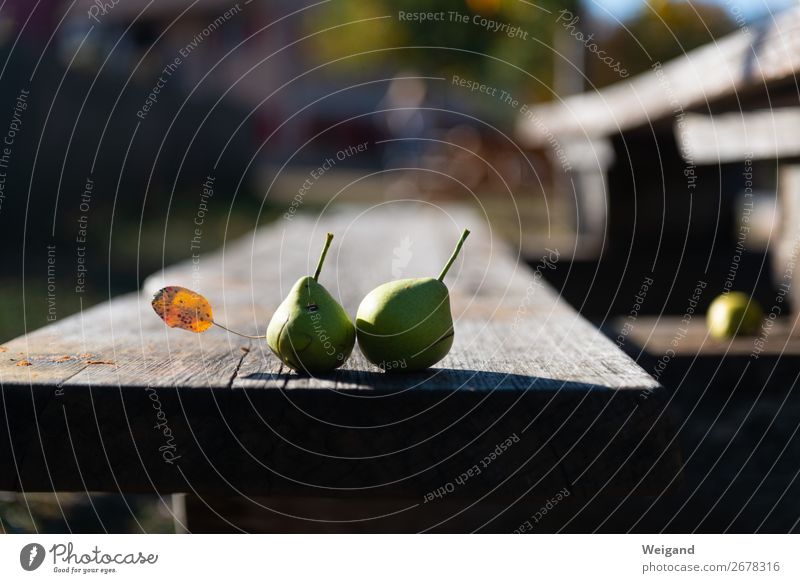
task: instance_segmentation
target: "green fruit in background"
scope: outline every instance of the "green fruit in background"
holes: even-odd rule
[[[355,341],[355,327],[343,308],[317,280],[319,276],[324,260],[333,238],[329,232],[314,277],[301,277],[277,309],[270,322],[267,331],[267,343],[272,352],[284,363],[297,372],[309,374],[320,374],[329,372],[343,365],[352,351]]]
[[[756,333],[759,329],[764,316],[762,308],[754,299],[742,292],[729,292],[714,299],[707,312],[707,324],[710,334],[717,339],[724,339],[731,338],[736,335],[751,335]]]
[[[469,234],[465,229],[453,253],[437,279],[430,278],[406,279],[385,283],[371,291],[362,301],[357,311],[356,324],[359,347],[368,360],[387,372],[412,372],[427,368],[443,359],[452,347],[454,334],[450,305],[449,292],[443,280]]]

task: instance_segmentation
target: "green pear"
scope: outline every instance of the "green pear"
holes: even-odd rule
[[[284,363],[297,372],[311,375],[327,373],[343,365],[352,351],[355,341],[355,327],[343,308],[317,280],[333,237],[329,232],[313,278],[308,276],[299,279],[274,314],[267,329],[267,344],[275,355]]]
[[[742,292],[735,291],[718,296],[710,305],[707,314],[707,325],[711,336],[718,339],[727,339],[739,335],[752,335],[759,331],[764,315],[763,310],[756,300]]]
[[[425,369],[442,360],[448,353],[453,344],[454,332],[450,304],[449,292],[443,280],[470,232],[465,229],[454,251],[438,278],[403,279],[383,284],[371,291],[362,301],[357,312],[356,324],[359,347],[368,360],[386,372],[411,372]]]

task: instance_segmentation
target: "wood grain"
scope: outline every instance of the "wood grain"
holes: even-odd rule
[[[447,494],[459,498],[502,492],[505,497],[548,496],[564,487],[589,496],[599,493],[659,492],[676,478],[680,467],[665,414],[666,394],[654,380],[565,303],[505,245],[495,238],[482,218],[461,207],[440,208],[420,203],[397,203],[369,208],[340,207],[317,220],[301,216],[279,222],[201,259],[199,270],[187,261],[148,278],[141,293],[124,296],[8,343],[0,367],[3,411],[0,434],[0,490],[89,490],[337,498],[405,499],[420,505],[429,493],[454,482],[464,472],[490,458],[480,474]],[[201,335],[166,328],[149,307],[151,293],[166,283],[191,287],[210,298],[218,321],[253,334],[263,334],[272,311],[296,279],[312,271],[327,230],[337,234],[320,280],[352,315],[369,289],[397,277],[436,276],[464,227],[474,231],[446,280],[451,291],[457,341],[450,355],[432,370],[410,375],[383,375],[356,352],[343,370],[316,380],[287,371],[261,341],[245,340],[215,328]],[[491,453],[513,435],[513,444],[493,458]],[[16,366],[19,358],[27,358],[31,366]]]

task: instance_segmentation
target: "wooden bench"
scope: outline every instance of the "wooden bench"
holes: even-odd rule
[[[704,316],[696,315],[687,322],[685,316],[640,316],[634,322],[629,318],[615,319],[609,327],[609,335],[631,355],[652,375],[669,386],[678,387],[689,385],[703,388],[697,391],[697,399],[706,390],[718,391],[727,395],[734,390],[754,394],[765,390],[775,393],[784,392],[794,385],[800,360],[800,336],[798,332],[798,316],[794,314],[780,317],[766,318],[761,329],[753,335],[721,340],[710,337]],[[765,306],[768,314],[783,305],[778,303]]]
[[[324,531],[515,530],[527,520],[533,529],[581,529],[618,524],[617,502],[662,495],[679,480],[680,462],[665,414],[665,390],[555,294],[538,273],[495,238],[480,217],[461,207],[439,208],[414,202],[369,207],[339,207],[318,220],[300,215],[265,228],[214,253],[167,268],[146,280],[142,292],[122,296],[5,344],[1,366],[0,490],[174,493],[177,527],[191,531]],[[436,276],[464,226],[474,231],[448,277],[457,334],[452,352],[436,368],[419,374],[387,375],[370,366],[356,350],[344,369],[323,378],[301,377],[283,367],[262,341],[249,341],[215,328],[201,335],[166,328],[150,308],[152,293],[164,284],[184,285],[203,293],[214,305],[216,320],[237,329],[263,334],[271,313],[297,278],[312,271],[326,231],[337,234],[320,280],[353,315],[361,298],[377,284],[400,277]],[[548,504],[547,519],[528,520]]]

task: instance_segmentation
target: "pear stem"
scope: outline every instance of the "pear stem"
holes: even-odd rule
[[[438,278],[439,281],[443,281],[447,273],[457,257],[466,239],[471,232],[465,228],[450,258],[447,263],[444,267]]]
[[[334,237],[333,233],[327,233],[326,240],[321,254],[313,277],[314,281],[318,281],[319,276],[326,256],[331,244]]]
[[[238,332],[230,329],[223,325],[213,321],[214,325],[228,332],[232,333],[241,337],[252,339],[265,339],[267,335],[249,335]]]

